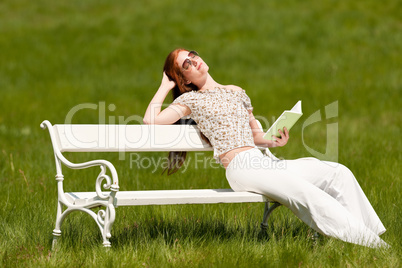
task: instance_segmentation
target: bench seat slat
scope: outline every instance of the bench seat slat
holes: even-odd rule
[[[263,202],[270,201],[263,195],[247,192],[235,192],[230,189],[199,189],[197,190],[163,190],[141,191],[124,191],[116,193],[117,206],[153,205],[189,204],[202,204],[225,203]],[[84,205],[96,200],[100,200],[96,196],[96,192],[72,192],[70,193],[66,193],[66,197],[76,205]]]

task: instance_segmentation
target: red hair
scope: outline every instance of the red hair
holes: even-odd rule
[[[198,90],[198,87],[191,83],[187,83],[187,79],[183,75],[181,68],[177,62],[178,54],[182,51],[188,51],[185,49],[179,48],[172,51],[167,57],[165,61],[164,67],[164,71],[171,81],[175,81],[176,85],[171,91],[173,96],[173,100],[175,99],[184,93],[194,90]],[[163,172],[167,171],[167,174],[170,175],[178,171],[178,170],[183,164],[186,158],[187,152],[169,152],[168,159],[168,166]],[[180,120],[175,124],[187,124],[191,122]],[[201,133],[202,138],[209,143],[209,140]]]
[[[179,53],[182,51],[188,51],[185,49],[180,48],[173,50],[167,57],[164,66],[164,71],[169,78],[176,83],[176,86],[172,90],[173,99],[175,99],[179,96],[186,92],[188,92],[194,90],[198,90],[198,88],[193,84],[192,83],[188,84],[186,79],[183,74],[181,68],[177,62],[177,58]]]

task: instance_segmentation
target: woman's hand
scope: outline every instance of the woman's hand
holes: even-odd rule
[[[184,116],[190,114],[190,111],[188,107],[175,105],[172,107],[171,105],[162,111],[161,112],[161,108],[166,97],[169,92],[176,86],[175,82],[169,79],[164,71],[161,84],[148,106],[143,119],[144,124],[172,124]]]
[[[174,81],[170,80],[168,76],[167,76],[165,72],[163,72],[163,77],[161,83],[160,88],[162,88],[169,91],[173,89],[176,85],[176,83]]]
[[[287,144],[289,137],[289,132],[286,127],[283,128],[284,132],[280,129],[277,131],[280,133],[281,137],[279,138],[275,136],[273,136],[274,140],[274,145],[277,146],[283,146]]]

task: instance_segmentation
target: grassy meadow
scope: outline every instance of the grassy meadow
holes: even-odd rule
[[[226,0],[186,1],[171,0],[117,1],[100,0],[96,1],[5,0],[0,3],[0,266],[7,267],[324,267],[400,267],[402,254],[401,171],[402,20],[400,15],[401,1],[295,1],[230,1]],[[391,245],[391,249],[370,249],[322,236],[316,241],[311,239],[312,231],[286,208],[281,207],[272,214],[266,235],[259,233],[259,224],[262,218],[263,204],[227,204],[135,207],[119,207],[112,231],[112,249],[102,248],[100,232],[91,217],[82,213],[71,213],[64,223],[57,250],[51,250],[57,199],[54,158],[48,132],[40,129],[39,124],[46,119],[53,123],[64,123],[69,112],[79,104],[94,104],[98,108],[78,110],[72,118],[72,123],[138,123],[161,80],[163,63],[168,53],[177,46],[197,50],[210,67],[210,72],[217,82],[242,86],[251,98],[255,113],[266,126],[285,109],[289,109],[299,100],[303,101],[303,118],[291,131],[291,138],[285,147],[272,150],[277,156],[287,158],[315,156],[311,151],[320,152],[322,160],[335,160],[350,167],[387,229],[382,238]],[[160,167],[138,168],[132,160],[133,155],[103,154],[70,154],[65,156],[73,162],[102,158],[112,161],[118,170],[121,190],[228,188],[223,168],[204,168],[199,165],[200,154],[190,153],[186,170],[167,177]],[[98,169],[92,168],[84,171],[64,170],[66,191],[93,191]],[[304,128],[303,123],[317,111],[323,119]],[[336,139],[327,140],[327,132],[331,124],[338,127]],[[336,103],[336,117],[330,118],[325,112],[325,106]],[[144,153],[139,157],[159,159],[166,154]],[[206,153],[201,156],[210,159],[213,153]]]

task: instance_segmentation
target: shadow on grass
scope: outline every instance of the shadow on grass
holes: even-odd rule
[[[275,213],[271,217],[265,230],[261,229],[260,222],[253,219],[244,218],[240,219],[232,218],[222,218],[209,215],[202,218],[193,216],[187,217],[176,216],[167,218],[153,215],[149,217],[145,217],[137,221],[132,220],[132,215],[122,215],[123,217],[115,222],[112,229],[112,236],[110,240],[113,248],[119,248],[129,246],[143,246],[148,244],[159,243],[168,246],[173,246],[179,241],[186,241],[194,245],[206,243],[226,243],[244,241],[252,243],[265,243],[269,242],[278,243],[288,240],[297,240],[310,241],[316,244],[318,240],[314,241],[314,231],[305,224],[296,218],[289,215],[280,215],[283,213]],[[64,248],[72,248],[75,250],[90,247],[102,247],[102,238],[98,227],[91,217],[84,213],[72,213],[62,225],[62,235],[58,240],[58,244]],[[49,233],[49,245],[51,245],[52,236]]]
[[[119,247],[128,244],[137,244],[146,243],[154,241],[162,241],[167,245],[173,245],[178,241],[192,241],[192,243],[217,242],[222,242],[222,243],[241,240],[256,243],[266,243],[271,240],[279,241],[286,239],[292,239],[312,237],[312,231],[307,226],[300,222],[296,224],[294,222],[286,221],[282,224],[271,222],[265,230],[261,230],[259,222],[250,222],[238,224],[219,219],[188,219],[184,220],[180,219],[171,219],[167,220],[159,219],[151,219],[143,222],[135,223],[128,225],[122,229],[116,230],[111,239],[112,247]]]

